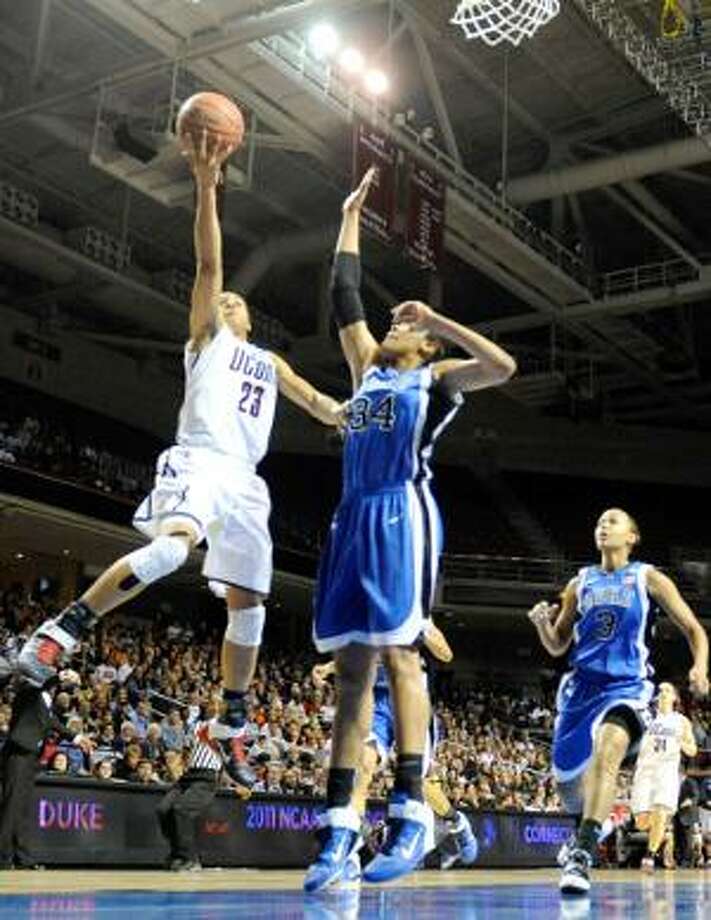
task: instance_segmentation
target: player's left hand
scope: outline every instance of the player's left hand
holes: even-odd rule
[[[706,697],[709,693],[709,681],[708,674],[704,672],[701,668],[694,666],[689,670],[689,686],[692,693],[695,697]]]
[[[393,308],[391,312],[393,323],[406,323],[416,328],[426,330],[428,329],[435,315],[435,311],[425,303],[418,301],[406,301]]]

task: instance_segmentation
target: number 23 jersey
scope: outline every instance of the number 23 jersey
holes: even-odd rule
[[[179,446],[204,448],[237,457],[254,468],[267,452],[274,417],[278,388],[276,367],[270,353],[235,336],[226,326],[222,326],[212,340],[198,352],[185,348],[185,395],[178,422],[177,441]]]
[[[652,636],[654,612],[647,588],[647,574],[651,566],[641,562],[632,562],[613,572],[607,572],[594,565],[579,570],[577,592],[577,611],[574,626],[574,642],[569,663],[581,676],[627,679],[645,679],[654,672],[649,662],[649,646]]]

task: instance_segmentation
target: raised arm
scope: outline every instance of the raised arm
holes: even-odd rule
[[[231,148],[218,142],[204,131],[199,143],[191,143],[189,137],[183,140],[188,145],[185,152],[195,179],[196,197],[196,208],[194,222],[194,243],[196,270],[192,292],[190,318],[190,336],[193,348],[198,351],[215,333],[219,324],[218,301],[223,285],[222,239],[217,210],[217,187],[221,179],[221,164],[231,152]]]
[[[569,648],[573,635],[573,627],[577,604],[577,578],[573,578],[568,584],[563,592],[561,604],[552,605],[542,601],[535,605],[528,613],[528,617],[535,626],[540,640],[545,649],[552,655],[556,657],[562,656]]]
[[[343,408],[339,402],[315,389],[308,381],[296,374],[288,363],[281,357],[272,353],[277,372],[279,392],[295,404],[325,425],[338,426],[342,423]]]
[[[709,691],[708,669],[709,665],[709,645],[706,631],[681,595],[672,579],[656,569],[650,569],[647,576],[647,585],[649,593],[686,637],[693,659],[693,664],[689,672],[689,687],[696,696],[706,696]]]
[[[433,366],[433,374],[450,393],[471,391],[502,384],[516,372],[516,363],[513,357],[497,345],[473,330],[436,312],[426,304],[416,301],[408,301],[393,309],[393,322],[408,323],[425,330],[434,337],[452,343],[472,356],[468,359],[449,359],[436,362]]]
[[[360,253],[360,230],[361,210],[371,184],[376,178],[375,170],[371,168],[366,173],[358,186],[344,201],[342,222],[335,253],[331,282],[331,298],[334,315],[339,329],[339,336],[344,355],[349,366],[354,390],[359,386],[363,373],[372,362],[378,346],[366,323],[360,292],[361,276]]]

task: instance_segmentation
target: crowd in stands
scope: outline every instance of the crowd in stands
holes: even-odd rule
[[[151,622],[112,615],[72,663],[81,676],[80,688],[58,687],[54,709],[72,733],[90,736],[95,746],[88,755],[77,744],[49,737],[40,754],[43,769],[50,773],[143,783],[171,783],[182,774],[197,722],[215,715],[219,705],[219,626],[172,621],[160,616]],[[496,693],[490,688],[453,686],[436,706],[442,735],[436,768],[444,789],[456,803],[482,808],[557,810],[558,803],[548,771],[548,740],[552,722],[551,701],[523,692]],[[316,685],[310,675],[315,658],[266,654],[261,662],[250,692],[249,723],[244,745],[258,776],[257,792],[304,795],[323,794],[335,697],[331,684]],[[6,592],[0,607],[0,645],[11,658],[32,628],[48,611],[18,592]],[[0,743],[7,732],[14,690],[10,684],[0,695]],[[373,795],[384,795],[392,778],[388,769],[376,779]]]
[[[135,500],[141,499],[152,486],[153,468],[150,464],[119,457],[85,437],[75,439],[65,427],[50,419],[40,419],[28,415],[17,421],[0,420],[0,462],[24,467],[83,485],[100,492]]]
[[[89,735],[94,747],[88,754],[79,745],[50,736],[39,753],[43,769],[49,773],[148,784],[168,784],[178,779],[185,768],[196,725],[216,715],[220,704],[219,652],[222,624],[173,619],[172,613],[160,612],[150,621],[117,613],[107,618],[71,664],[82,678],[80,687],[59,687],[55,697],[55,711],[73,735]],[[482,809],[557,811],[560,806],[550,774],[549,747],[554,713],[552,696],[536,689],[513,689],[443,680],[435,697],[441,739],[434,769],[452,803]],[[333,686],[312,681],[311,670],[315,656],[286,654],[264,652],[250,694],[245,749],[258,777],[256,792],[290,795],[323,795],[335,698]],[[33,627],[50,612],[18,590],[4,593],[0,602],[0,651],[11,659]],[[697,703],[691,714],[702,748],[711,728],[711,708]],[[11,683],[0,694],[0,745],[6,736],[14,693]],[[393,778],[388,768],[374,780],[372,795],[385,795]]]

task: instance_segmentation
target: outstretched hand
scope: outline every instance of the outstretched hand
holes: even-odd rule
[[[234,150],[234,146],[227,141],[221,140],[204,129],[198,139],[191,133],[184,134],[181,138],[182,154],[187,158],[192,172],[197,182],[204,184],[217,185],[222,181],[221,166]]]
[[[351,192],[345,200],[342,207],[343,213],[355,213],[360,211],[364,203],[370,188],[377,175],[377,171],[375,167],[371,166],[366,172],[355,190]]]

